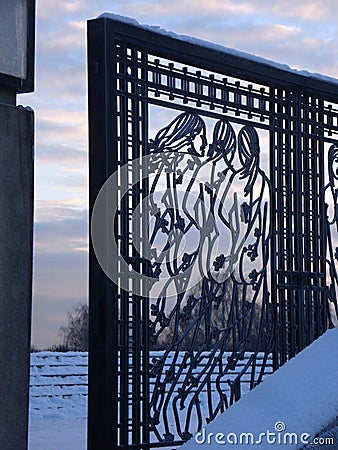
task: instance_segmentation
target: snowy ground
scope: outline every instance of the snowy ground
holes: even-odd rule
[[[30,398],[29,441],[29,450],[86,450],[86,433],[88,366],[88,353],[72,352],[65,353],[47,352],[39,352],[31,355]]]
[[[336,379],[338,362],[338,330],[330,330],[264,382],[205,428],[215,434],[226,431],[239,434],[245,431],[258,434],[267,430],[275,431],[274,427],[278,421],[286,425],[286,431],[311,434],[311,440],[322,430],[318,437],[333,437],[337,446],[311,445],[279,445],[280,447],[290,449],[303,448],[307,450],[331,449],[338,448],[337,423],[333,421],[338,413],[338,396]],[[87,353],[79,353],[59,355],[54,353],[32,355],[29,437],[29,450],[86,450],[87,375]],[[192,438],[182,449],[193,450],[205,447]],[[206,444],[208,449],[218,449],[220,444]],[[272,446],[258,446],[264,450]]]
[[[303,450],[325,450],[325,446],[326,444],[326,448],[332,450],[337,448],[338,446],[338,418],[333,422],[332,422],[315,437],[318,437],[318,442],[324,442],[324,444],[318,444],[320,443],[314,444],[310,444],[304,447]],[[334,445],[332,445],[328,444],[328,438],[334,439],[333,440]]]
[[[45,419],[31,419],[29,426],[29,450],[59,450],[63,449],[68,450],[86,450],[86,419],[59,420]]]
[[[338,414],[338,399],[337,378],[338,356],[338,329],[328,331],[323,335],[245,396],[238,402],[219,416],[186,444],[182,448],[182,450],[195,450],[203,448],[214,450],[221,448],[225,444],[230,444],[232,448],[260,448],[265,450],[275,446],[289,450],[301,448],[314,441],[317,434],[335,420]],[[338,449],[338,441],[333,444],[318,446],[322,449]]]
[[[70,352],[66,353],[48,352],[39,352],[31,355],[30,392],[30,429],[29,438],[30,450],[43,448],[54,449],[62,448],[77,449],[85,448],[85,421],[87,414],[88,356],[87,352]],[[226,378],[232,379],[236,378],[246,365],[251,354],[246,354],[243,360],[239,361],[234,369],[229,371]],[[199,364],[193,370],[193,374],[197,376],[204,371],[209,359],[209,353],[205,352],[201,357]],[[241,376],[243,383],[241,391],[243,395],[249,391],[250,372]],[[167,413],[170,429],[176,430],[173,411],[169,406]],[[256,376],[258,376],[263,359],[264,354],[258,354],[256,361]],[[162,376],[165,377],[165,372],[173,361],[173,355],[168,354]],[[201,406],[209,404],[206,392],[201,391],[200,396]],[[175,367],[180,368],[184,356],[184,351],[175,358]],[[272,361],[269,357],[265,369],[266,374],[272,374]],[[230,388],[225,379],[221,384],[225,392],[229,393]],[[151,352],[151,359],[162,356],[162,352]],[[161,435],[165,432],[162,421],[158,426],[158,430]],[[182,370],[181,383],[185,380],[187,368]],[[223,357],[225,366],[230,353],[224,353]],[[151,379],[150,389],[153,389],[155,379]],[[216,377],[218,373],[213,373],[212,380]],[[215,389],[214,395],[219,398]],[[186,412],[187,408],[182,411],[182,415]]]

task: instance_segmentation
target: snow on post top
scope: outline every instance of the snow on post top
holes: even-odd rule
[[[220,51],[229,55],[237,56],[243,58],[272,67],[299,75],[338,85],[338,79],[321,74],[308,72],[307,70],[300,70],[294,69],[287,65],[283,64],[241,51],[236,50],[222,45],[213,43],[194,37],[183,35],[179,35],[171,31],[167,31],[159,26],[152,26],[139,23],[136,19],[107,12],[104,12],[97,17],[98,19],[103,18],[110,19],[135,26],[145,29],[170,37],[193,44]]]

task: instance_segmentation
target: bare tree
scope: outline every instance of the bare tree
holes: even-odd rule
[[[88,351],[88,339],[89,317],[89,310],[87,305],[84,304],[80,304],[74,308],[73,311],[67,314],[68,318],[68,325],[60,327],[59,334],[62,341],[62,345],[70,351]]]

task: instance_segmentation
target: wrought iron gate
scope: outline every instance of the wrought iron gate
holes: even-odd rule
[[[338,139],[338,85],[333,81],[303,75],[220,48],[198,43],[107,17],[88,22],[89,117],[90,133],[90,204],[92,235],[90,254],[90,323],[88,447],[92,449],[176,447],[262,380],[265,374],[277,368],[332,326],[337,308]]]

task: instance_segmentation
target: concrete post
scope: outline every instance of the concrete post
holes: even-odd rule
[[[33,160],[34,112],[14,105],[12,92],[1,90],[0,95],[0,284],[0,450],[23,450],[27,449],[29,372],[31,315],[32,267],[33,211]]]

